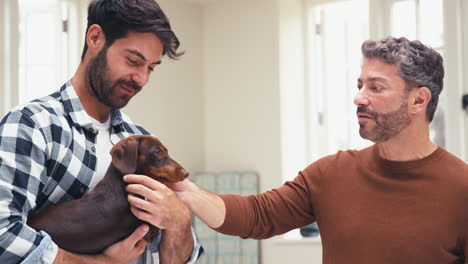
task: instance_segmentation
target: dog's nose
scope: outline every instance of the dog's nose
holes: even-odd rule
[[[189,171],[185,170],[187,169],[183,169],[182,168],[181,173],[184,178],[187,178],[189,175],[190,174]]]

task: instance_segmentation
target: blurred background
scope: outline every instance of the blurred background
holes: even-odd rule
[[[445,84],[435,119],[431,125],[431,137],[438,144],[464,160],[468,161],[468,112],[463,110],[462,96],[468,92],[468,1],[463,0],[158,0],[159,4],[168,16],[186,54],[178,61],[164,60],[153,74],[150,83],[130,103],[124,111],[162,140],[175,158],[195,175],[208,172],[241,171],[255,171],[259,177],[259,191],[268,191],[295,177],[300,170],[319,158],[342,149],[358,149],[371,145],[359,137],[358,128],[353,101],[361,63],[360,44],[367,39],[378,39],[388,36],[404,36],[412,40],[417,39],[443,53],[446,71]],[[0,5],[0,116],[6,114],[12,107],[53,92],[72,76],[79,62],[83,46],[88,0],[1,0]],[[283,235],[261,241],[254,263],[321,263],[320,237],[303,237],[298,229]],[[230,262],[224,257],[211,258],[211,263],[247,263],[242,261]]]

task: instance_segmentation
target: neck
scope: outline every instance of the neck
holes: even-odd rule
[[[88,115],[101,122],[107,121],[110,115],[112,109],[110,107],[103,104],[92,94],[91,89],[88,82],[86,78],[86,62],[81,62],[75,74],[72,78],[72,84],[84,109]]]
[[[395,161],[406,161],[422,159],[432,153],[437,149],[437,145],[432,143],[429,136],[429,127],[426,120],[422,120],[418,122],[414,120],[411,125],[394,137],[384,142],[381,142],[377,144],[379,148],[379,153],[382,158]]]

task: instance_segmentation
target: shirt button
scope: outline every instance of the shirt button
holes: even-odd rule
[[[91,147],[91,149],[94,153],[96,151],[95,147],[93,147],[95,146]]]
[[[84,187],[80,187],[79,191],[81,192],[79,193],[83,193],[82,194],[86,191]]]

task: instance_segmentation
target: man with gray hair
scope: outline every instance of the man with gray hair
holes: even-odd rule
[[[301,171],[297,177],[280,187],[267,192],[246,197],[232,194],[217,195],[204,190],[187,180],[170,186],[196,215],[214,229],[225,234],[258,239],[268,238],[317,221],[320,230],[323,248],[323,263],[375,263],[384,264],[407,263],[466,263],[468,252],[468,210],[464,209],[468,201],[468,167],[466,163],[432,142],[429,136],[429,124],[432,120],[443,85],[444,70],[442,57],[435,51],[417,41],[410,41],[405,38],[388,38],[378,41],[365,41],[362,46],[363,61],[361,73],[357,81],[358,90],[354,100],[361,136],[374,142],[373,146],[358,151],[354,150],[340,151],[333,155],[322,158]],[[126,180],[130,182],[140,182],[140,176],[130,175]]]

